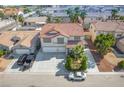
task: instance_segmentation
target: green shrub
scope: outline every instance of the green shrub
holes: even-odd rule
[[[66,60],[65,67],[67,70],[71,70],[71,65],[73,61],[73,59],[69,56],[67,56]]]
[[[87,65],[87,57],[85,56],[81,58],[81,65],[80,70],[85,71],[86,71],[88,66]]]
[[[120,69],[124,69],[124,59],[122,62],[121,60],[118,64],[118,66]]]
[[[0,57],[4,55],[5,53],[5,51],[1,50],[0,51]]]

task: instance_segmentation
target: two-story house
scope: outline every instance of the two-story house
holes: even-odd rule
[[[41,39],[41,43],[42,51],[45,52],[66,52],[66,53],[70,51],[68,50],[71,50],[74,46],[79,45],[83,45],[84,36],[84,32],[83,28],[80,24],[76,23],[51,23],[47,24],[43,27],[41,32],[40,33]]]
[[[123,22],[111,21],[107,21],[101,22],[103,21],[97,21],[92,23],[91,24],[89,30],[91,34],[91,38],[93,42],[94,41],[97,35],[101,34],[105,34],[112,33],[115,37],[116,38],[120,38],[124,36],[124,23]]]

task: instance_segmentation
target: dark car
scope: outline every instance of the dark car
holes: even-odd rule
[[[26,60],[27,56],[27,54],[22,54],[24,55],[21,55],[17,61],[18,66],[19,65],[23,65]]]
[[[28,68],[32,67],[33,63],[35,59],[35,55],[33,54],[29,54],[26,59],[26,60],[23,65],[23,71]]]

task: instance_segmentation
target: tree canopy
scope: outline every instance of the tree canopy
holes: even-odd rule
[[[80,45],[78,45],[73,48],[72,49],[70,53],[68,55],[66,59],[66,63],[65,66],[67,70],[74,71],[80,71],[78,70],[85,71],[87,68],[87,58],[85,54],[84,53],[84,47]]]
[[[105,34],[107,35],[103,34],[101,34],[97,36],[95,42],[94,43],[98,51],[102,56],[108,53],[110,49],[114,44],[115,46],[115,41],[116,41],[113,35],[111,34]]]
[[[24,11],[24,14],[31,12],[31,10],[30,9],[25,7],[23,11]]]
[[[118,17],[117,13],[118,15],[118,10],[116,9],[112,9],[111,14],[112,19],[116,19],[116,17]]]
[[[81,17],[83,21],[84,21],[84,20],[86,16],[86,12],[79,9],[81,8],[77,7],[73,9],[70,8],[67,10],[66,11],[69,16],[70,20],[70,21],[75,23],[79,21],[78,18],[79,17]]]

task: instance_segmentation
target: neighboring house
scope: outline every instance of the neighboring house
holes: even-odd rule
[[[111,21],[107,21],[101,22],[103,21],[99,21],[91,23],[89,30],[91,34],[91,38],[93,42],[94,41],[97,35],[102,34],[112,33],[115,37],[115,38],[119,39],[117,38],[120,38],[124,36],[124,23],[122,22]]]
[[[29,17],[24,20],[24,26],[26,26],[29,30],[31,27],[31,30],[33,26],[36,30],[41,30],[42,26],[46,24],[47,22],[47,17],[45,16],[41,17]]]
[[[116,45],[119,50],[124,53],[124,38],[123,38],[119,40]]]
[[[38,44],[40,44],[39,33],[40,32],[34,31],[24,31],[26,32],[22,31],[10,31],[12,32],[8,31],[3,31],[5,32],[1,32],[0,35],[0,49],[3,49],[13,51],[13,53],[17,54],[21,54],[28,53],[26,54],[33,53],[34,53]]]
[[[84,32],[83,28],[80,24],[74,23],[50,23],[48,24],[47,24],[43,27],[41,32],[40,33],[41,39],[41,43],[42,51],[45,52],[64,52],[68,53],[74,46],[79,45],[83,45],[84,36]]]
[[[15,20],[11,20],[7,19],[8,20],[4,20],[0,21],[0,31],[7,31],[12,29],[17,26],[16,25],[16,24]]]
[[[7,16],[19,15],[23,15],[23,9],[21,8],[4,8],[4,14]]]

